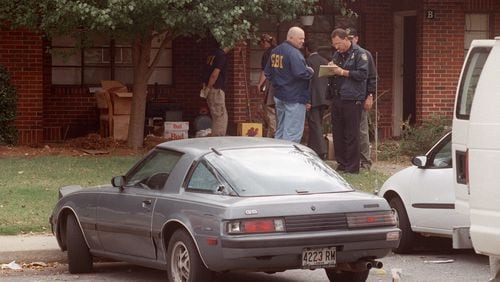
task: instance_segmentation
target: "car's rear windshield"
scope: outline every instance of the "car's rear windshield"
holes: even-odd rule
[[[353,190],[349,184],[331,168],[316,156],[311,153],[299,150],[294,147],[274,147],[272,148],[260,148],[229,150],[222,151],[218,154],[209,154],[204,157],[220,172],[222,176],[240,196],[260,196],[340,192]]]

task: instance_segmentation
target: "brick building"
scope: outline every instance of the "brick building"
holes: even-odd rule
[[[468,44],[472,39],[500,37],[500,1],[490,0],[357,0],[352,8],[360,15],[355,19],[342,17],[327,6],[316,16],[312,26],[305,26],[306,38],[320,41],[325,48],[329,48],[329,33],[337,26],[356,26],[360,33],[360,44],[369,49],[376,58],[379,74],[378,93],[379,137],[399,136],[401,122],[409,117],[417,123],[434,115],[451,117],[456,83]],[[128,84],[130,80],[128,60],[128,47],[117,43],[102,42],[75,57],[63,60],[46,51],[50,45],[54,49],[71,49],[73,45],[63,38],[47,42],[42,36],[23,30],[0,30],[0,64],[6,67],[19,94],[17,125],[22,145],[58,141],[98,131],[98,120],[95,97],[92,89],[102,79],[116,79]],[[148,94],[152,103],[172,104],[182,110],[184,120],[193,120],[204,101],[199,98],[199,72],[207,54],[215,45],[209,40],[200,41],[192,38],[176,38],[168,48],[168,52],[151,81]],[[260,100],[256,87],[262,50],[253,42],[237,46],[230,54],[227,100],[231,133],[235,133],[236,123],[259,120],[258,107]],[[285,38],[288,27],[292,24],[300,24],[299,20],[295,23],[279,24],[262,22],[260,31],[275,35],[280,42]],[[110,49],[114,58],[109,60]]]

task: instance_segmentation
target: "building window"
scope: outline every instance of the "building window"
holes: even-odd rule
[[[54,37],[52,43],[52,85],[96,85],[100,84],[101,80],[117,80],[124,84],[133,84],[132,48],[128,42],[123,42],[119,40],[110,40],[105,37],[93,36],[90,40],[92,46],[78,47],[83,44],[77,44],[77,39],[68,36]],[[171,42],[169,42],[147,84],[172,85],[172,47]],[[151,61],[159,50],[161,38],[155,38],[152,43],[151,56]]]
[[[473,39],[488,39],[490,35],[489,26],[490,26],[489,19],[489,15],[480,13],[465,14],[465,25],[464,48],[466,54]]]

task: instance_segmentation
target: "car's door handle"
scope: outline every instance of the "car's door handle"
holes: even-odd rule
[[[152,203],[152,201],[148,199],[149,200],[146,200],[142,201],[142,207],[145,208],[150,208],[150,207]]]

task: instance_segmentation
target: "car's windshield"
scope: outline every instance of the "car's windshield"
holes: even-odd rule
[[[274,148],[260,148],[229,150],[222,151],[220,155],[213,153],[204,157],[217,169],[239,196],[258,196],[281,195],[337,192],[352,191],[350,185],[332,169],[317,157],[309,152],[304,152],[292,147],[278,147]]]

